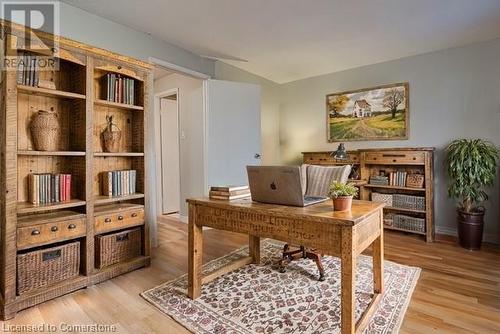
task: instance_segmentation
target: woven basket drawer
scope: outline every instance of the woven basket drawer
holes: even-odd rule
[[[109,234],[96,236],[96,255],[95,264],[98,269],[131,259],[141,255],[142,243],[142,233],[140,228],[132,229]]]
[[[75,277],[79,275],[80,261],[80,242],[75,242],[64,245],[39,250],[17,255],[17,290],[19,295],[32,290],[40,288],[65,280]]]
[[[393,206],[395,207],[408,209],[415,210],[420,210],[424,211],[425,209],[425,197],[421,196],[417,196],[398,194],[394,194],[393,197]]]
[[[387,206],[393,206],[393,195],[391,194],[386,194],[374,192],[372,192],[371,197],[373,202],[379,202],[386,203]]]
[[[426,219],[409,216],[397,214],[395,214],[393,218],[393,226],[395,227],[417,232],[425,232],[425,220]]]

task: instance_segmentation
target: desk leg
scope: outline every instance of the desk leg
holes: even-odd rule
[[[355,311],[356,303],[355,294],[356,262],[356,254],[353,241],[353,232],[352,227],[344,227],[342,230],[342,245],[341,268],[341,334],[350,334],[355,333]]]
[[[249,254],[253,259],[253,263],[255,264],[259,264],[260,262],[260,238],[252,235],[249,235]]]
[[[373,266],[374,288],[374,293],[379,293],[379,294],[383,293],[384,287],[384,241],[383,232],[384,234],[383,225],[383,218],[381,213],[381,229],[380,236],[376,239],[374,241],[372,245]]]
[[[188,294],[189,298],[194,299],[198,298],[201,294],[202,276],[202,266],[203,244],[202,226],[196,225],[196,206],[192,204],[189,205],[188,240]]]

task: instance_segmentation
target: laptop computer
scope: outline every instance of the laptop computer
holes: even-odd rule
[[[308,196],[308,197],[303,196],[300,171],[300,166],[247,166],[247,171],[251,195],[253,200],[258,202],[302,207],[322,202],[328,199],[327,197]]]

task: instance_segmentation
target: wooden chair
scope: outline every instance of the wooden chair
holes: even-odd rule
[[[351,165],[339,166],[319,166],[303,164],[301,167],[301,172],[303,195],[308,196],[327,196],[331,182],[336,181],[346,183],[351,170]],[[307,248],[301,245],[292,249],[289,244],[285,244],[283,250],[282,259],[279,263],[279,272],[285,272],[288,264],[293,261],[301,258],[314,260],[317,266],[319,273],[319,281],[325,281],[325,272],[322,263],[322,254],[313,249]]]

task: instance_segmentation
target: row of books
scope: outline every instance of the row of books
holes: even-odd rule
[[[123,196],[132,194],[136,193],[136,178],[137,174],[136,170],[115,170],[115,171],[102,172],[102,194],[105,196]]]
[[[54,203],[68,201],[71,199],[71,174],[29,174],[29,201],[34,204],[41,204]]]
[[[37,56],[32,55],[24,53],[20,59],[18,65],[17,80],[17,84],[23,85],[34,86],[38,86],[39,76],[38,64],[38,60]]]
[[[408,173],[404,171],[396,171],[398,172],[393,172],[389,173],[389,185],[392,186],[406,187],[406,181],[407,175]]]
[[[250,191],[248,186],[244,185],[245,186],[214,186],[210,188],[209,196],[211,199],[232,200],[238,199],[247,198],[251,196]]]
[[[118,74],[108,73],[103,78],[104,96],[103,98],[108,101],[114,102],[135,105],[135,80],[130,78],[124,77]]]

